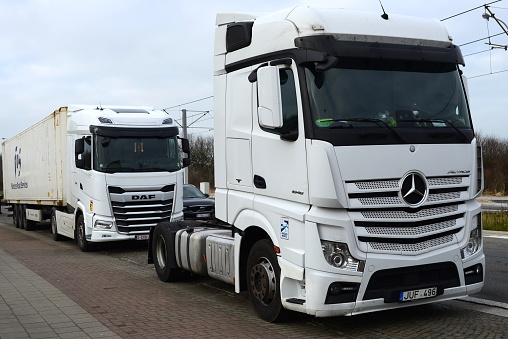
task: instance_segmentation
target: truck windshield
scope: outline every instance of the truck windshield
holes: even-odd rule
[[[180,169],[180,164],[178,143],[176,137],[160,138],[152,138],[148,137],[136,138],[127,138],[119,137],[117,138],[95,135],[94,150],[94,169],[101,172],[111,173],[120,172],[158,172],[165,171],[172,172]]]
[[[347,58],[341,58],[337,66],[323,72],[316,71],[313,64],[306,66],[307,86],[314,134],[317,138],[329,141],[336,145],[407,143],[445,143],[470,142],[473,136],[468,108],[458,68],[455,64],[432,62]]]

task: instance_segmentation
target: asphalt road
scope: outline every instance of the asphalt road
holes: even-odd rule
[[[508,281],[508,238],[495,238],[486,236],[488,237],[484,237],[484,253],[486,257],[486,266],[485,275],[486,273],[484,288],[478,293],[472,296],[474,297],[504,303],[508,305],[508,291],[506,282]]]

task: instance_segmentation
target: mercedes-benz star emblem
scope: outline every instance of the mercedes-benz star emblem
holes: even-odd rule
[[[424,176],[418,173],[414,172],[410,172],[402,179],[401,183],[401,189],[400,191],[402,199],[411,207],[417,207],[424,203],[427,197],[428,193],[428,189],[426,180]]]

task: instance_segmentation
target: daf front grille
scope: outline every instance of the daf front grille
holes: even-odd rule
[[[112,209],[116,224],[119,233],[136,234],[148,233],[151,227],[156,226],[159,222],[170,221],[172,213],[174,198],[174,185],[167,185],[163,187],[131,187],[125,188],[114,186],[109,186],[108,189],[110,196]]]

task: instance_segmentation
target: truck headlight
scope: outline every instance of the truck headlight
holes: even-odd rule
[[[482,228],[481,221],[481,214],[477,214],[473,219],[473,223],[477,225],[470,233],[468,242],[465,247],[461,249],[461,253],[462,259],[465,259],[472,256],[480,249],[481,245],[481,232]]]
[[[110,221],[100,220],[96,220],[94,224],[94,228],[97,229],[101,229],[108,230],[112,228],[113,224],[114,223]]]
[[[332,266],[338,268],[345,269],[350,271],[354,271],[363,272],[363,270],[366,262],[355,259],[349,252],[347,244],[327,241],[321,240],[321,245],[324,257],[327,262]]]

